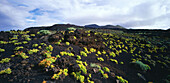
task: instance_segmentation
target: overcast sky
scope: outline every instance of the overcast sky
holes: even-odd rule
[[[55,24],[68,23],[78,25],[94,24],[103,25],[111,24],[114,25],[119,25],[123,26],[127,28],[135,28],[142,29],[140,28],[149,29],[165,29],[170,28],[170,0],[0,0],[0,30],[21,29],[32,26],[47,26]]]

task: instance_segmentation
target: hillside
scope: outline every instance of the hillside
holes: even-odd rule
[[[162,36],[165,34],[170,34],[170,31],[156,31],[150,31],[116,30],[109,29],[108,27],[114,27],[109,25],[107,28],[103,28],[98,29],[92,28],[86,28],[82,26],[78,26],[69,24],[55,24],[57,25],[42,27],[32,27],[28,28],[23,31],[17,30],[19,31],[10,30],[12,31],[1,31],[0,34],[0,82],[7,83],[69,83],[67,82],[74,83],[166,83],[170,82],[169,76],[170,74],[170,36]]]
[[[115,25],[110,25],[100,26],[96,24],[89,24],[91,25],[86,25],[83,27],[88,28],[93,28],[106,29],[119,30],[124,30],[127,29],[119,25],[113,26]]]

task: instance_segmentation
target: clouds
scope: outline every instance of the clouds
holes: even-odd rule
[[[140,28],[144,27],[151,28],[155,27],[157,28],[161,28],[165,29],[170,27],[169,20],[170,22],[170,9],[169,4],[170,6],[170,1],[166,0],[131,0],[132,1],[126,0],[104,0],[106,1],[100,0],[61,0],[63,1],[55,0],[14,0],[16,1],[10,0],[1,0],[0,3],[0,19],[1,17],[0,24],[0,30],[6,30],[2,27],[6,27],[10,29],[23,29],[21,28],[15,28],[18,27],[23,27],[25,28],[31,26],[43,26],[52,25],[58,23],[73,23],[79,25],[91,24],[95,23],[100,25],[113,24],[119,24],[125,26],[123,27],[132,28]]]

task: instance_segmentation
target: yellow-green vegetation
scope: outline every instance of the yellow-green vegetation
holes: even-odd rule
[[[59,45],[60,45],[61,42],[57,42],[54,44]]]
[[[28,37],[31,37],[28,35],[22,35],[22,39],[23,37],[26,41],[30,41],[32,39]]]
[[[30,49],[29,51],[28,49],[28,54],[31,54],[36,53],[40,50],[36,49]]]
[[[51,55],[52,53],[48,51],[43,51],[43,55],[47,57],[47,58],[51,57]]]
[[[21,46],[16,47],[14,50],[24,49],[23,48],[25,47]]]
[[[116,76],[117,79],[122,83],[127,83],[129,82],[121,77],[123,76]]]
[[[168,38],[165,40],[161,40],[161,37],[153,35],[153,37],[147,36],[142,37],[136,33],[136,32],[132,34],[121,31],[103,30],[95,29],[91,31],[91,30],[86,29],[74,31],[77,29],[72,27],[67,29],[67,31],[58,29],[57,31],[41,30],[35,34],[31,34],[35,31],[29,33],[29,31],[11,31],[7,32],[10,33],[9,40],[4,41],[0,41],[1,48],[0,52],[8,51],[7,47],[10,46],[14,51],[15,55],[12,53],[0,53],[0,58],[1,58],[0,62],[1,66],[12,63],[15,65],[16,64],[14,60],[18,60],[17,56],[21,57],[24,59],[30,59],[29,62],[30,64],[32,60],[32,56],[38,61],[38,65],[42,67],[43,70],[47,70],[44,72],[51,74],[51,79],[56,80],[62,79],[69,75],[72,75],[82,83],[86,82],[90,83],[94,83],[93,79],[97,79],[91,77],[101,76],[96,78],[99,80],[112,79],[111,76],[117,79],[121,83],[127,83],[129,82],[123,78],[130,77],[127,75],[126,77],[116,76],[124,73],[118,72],[113,72],[113,65],[117,66],[120,71],[124,70],[124,72],[136,74],[139,70],[132,72],[123,69],[126,68],[134,68],[141,69],[140,72],[147,73],[146,71],[156,68],[160,65],[160,69],[167,68],[170,62],[167,53],[169,49],[169,45],[170,43]],[[11,69],[7,67],[9,69],[1,70],[0,74],[6,74],[4,73],[10,74]],[[135,67],[126,67],[130,62],[132,66],[137,66]],[[10,56],[4,54],[11,54],[11,58],[3,58]],[[50,39],[44,39],[43,36],[48,36]],[[39,44],[33,44],[37,42]],[[143,32],[139,34],[144,34]],[[1,49],[4,47],[6,49]],[[148,80],[143,79],[148,82]],[[11,60],[11,62],[9,63],[8,62]],[[136,77],[133,78],[136,80]],[[53,38],[57,38],[53,40]],[[33,39],[33,41],[29,40]],[[34,37],[37,36],[37,38]],[[129,61],[132,60],[132,62]],[[148,33],[151,34],[153,33]]]
[[[21,42],[24,44],[25,44],[29,43],[26,41]]]
[[[74,76],[74,79],[75,77],[77,81],[78,80],[82,83],[84,83],[85,78],[82,74],[81,76],[81,71],[77,72],[73,72],[70,74]]]
[[[77,55],[77,60],[80,60],[81,58],[81,56]]]
[[[3,73],[9,74],[13,73],[12,72],[10,68],[6,68],[8,69],[2,70],[1,69],[0,74],[5,74]]]
[[[91,81],[90,78],[92,77],[89,78],[88,76],[87,79],[88,83],[94,83],[94,81]],[[90,73],[89,75],[91,75]]]
[[[0,41],[0,44],[4,44],[4,45],[9,43],[6,41]]]
[[[53,49],[52,45],[50,45],[46,47],[46,50],[49,51],[53,51]]]
[[[5,58],[1,60],[0,63],[5,63],[3,62],[7,63],[12,59],[10,58]]]
[[[109,77],[107,73],[104,73],[103,76],[106,80],[108,77]]]
[[[65,52],[67,51],[63,51],[59,53],[61,54],[59,55],[65,56],[63,55],[74,56],[74,54],[73,53]]]
[[[114,52],[110,52],[109,55],[113,57],[116,57],[116,54]]]
[[[84,63],[81,61],[76,60],[76,61],[78,64],[80,68],[81,71],[82,69],[83,73],[87,74],[87,68],[86,70],[87,63],[82,64]]]
[[[104,60],[102,57],[98,57],[97,60],[101,61],[105,61]]]
[[[96,52],[96,49],[92,48],[90,48],[90,52]]]
[[[55,57],[49,57],[51,58],[46,58],[41,61],[40,61],[39,65],[44,67],[48,67],[49,66],[54,62],[55,62],[57,58]]]
[[[18,36],[20,35],[13,35],[13,37],[8,39],[13,40],[19,39],[18,38]]]
[[[115,62],[117,65],[118,63],[119,62],[115,59],[110,59],[110,61]]]
[[[86,47],[83,47],[85,52],[88,54],[90,53]]]
[[[103,50],[102,54],[106,54],[106,51]]]
[[[83,57],[87,57],[87,56],[86,52],[82,51],[80,51],[80,55],[85,56]]]
[[[69,28],[66,29],[70,31],[75,31],[77,29],[73,27],[69,27]]]
[[[24,59],[26,59],[30,57],[26,55],[26,53],[19,51],[18,52],[14,54],[17,56],[20,56]]]
[[[98,53],[96,54],[101,55],[101,52],[99,51],[96,52]]]
[[[14,45],[21,45],[23,43],[21,42],[18,42],[14,43]]]
[[[40,43],[41,46],[46,46],[48,45],[44,43]]]
[[[33,44],[32,47],[38,47],[38,44]]]
[[[139,67],[142,68],[140,69],[144,71],[151,70],[150,66],[146,64],[142,63],[144,62],[138,61],[135,61],[131,62],[131,63],[139,65]]]
[[[107,71],[105,72],[110,72],[110,69],[107,67],[103,67],[103,70]]]
[[[74,39],[78,39],[75,37],[74,35]]]
[[[42,47],[40,46],[37,47],[40,49],[42,49]]]
[[[61,56],[60,55],[56,55],[56,58],[60,58]]]
[[[124,62],[120,62],[120,64],[124,64]]]
[[[37,32],[37,34],[46,35],[48,35],[52,33],[48,30],[39,30],[41,31]]]
[[[55,79],[58,80],[61,75],[68,76],[68,69],[60,69],[58,73],[53,75],[51,78],[51,79]]]
[[[11,57],[15,57],[15,55],[11,55]]]
[[[70,45],[70,43],[68,42],[66,42],[66,45]]]
[[[102,68],[98,65],[94,63],[90,63],[90,67],[92,67],[100,69]]]
[[[5,49],[0,48],[0,52],[5,52]]]
[[[35,35],[36,34],[31,34],[29,35],[34,37]]]
[[[107,79],[109,77],[107,73],[103,73],[105,72],[101,69],[99,69],[99,72],[102,74],[103,78]]]

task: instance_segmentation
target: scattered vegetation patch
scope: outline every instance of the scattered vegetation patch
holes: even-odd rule
[[[48,30],[40,30],[37,34],[48,35],[52,33]]]
[[[140,69],[144,71],[151,70],[150,66],[146,64],[142,63],[144,62],[138,61],[133,61],[135,62],[131,62],[131,64],[134,64],[140,67]]]
[[[1,69],[0,74],[6,74],[4,73],[8,74],[11,74],[12,72],[10,68],[6,68],[8,69],[2,70]]]
[[[17,30],[19,31],[12,30],[10,31],[0,32],[0,81],[5,82],[19,82],[23,83],[28,82],[36,82],[40,83],[51,82],[71,82],[92,83],[99,83],[103,82],[110,83],[118,83],[139,82],[143,83],[148,82],[158,82],[162,80],[167,81],[168,79],[169,59],[169,52],[170,48],[169,37],[158,34],[160,32],[151,32],[153,31],[146,32],[142,32],[138,33],[134,31],[134,32],[127,31],[125,30],[121,31],[106,29],[92,29],[86,28],[78,29],[74,29],[68,25],[63,27],[55,25],[51,31],[51,27],[39,29],[39,28],[32,29],[30,28],[23,31]],[[139,78],[144,79],[139,81]],[[168,31],[164,32],[165,33],[169,33]],[[42,30],[47,29],[49,30]],[[129,62],[131,65],[130,67]],[[152,77],[155,76],[156,78]]]

